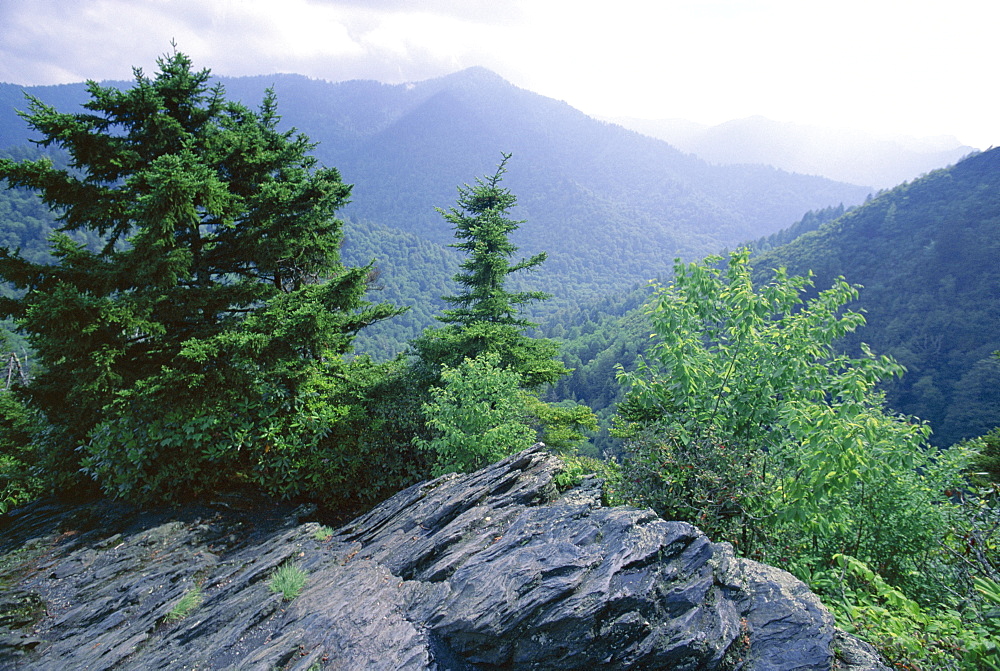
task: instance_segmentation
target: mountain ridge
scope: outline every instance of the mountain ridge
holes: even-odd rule
[[[549,259],[537,272],[517,282],[555,295],[553,302],[535,308],[544,312],[610,293],[630,290],[635,284],[668,273],[674,258],[694,259],[788,227],[809,210],[860,203],[869,193],[868,189],[760,166],[713,166],[657,140],[590,117],[564,103],[517,87],[481,67],[422,82],[394,85],[358,80],[334,84],[293,74],[214,79],[225,87],[227,98],[257,107],[267,88],[275,89],[282,128],[297,128],[317,144],[313,152],[320,163],[337,168],[353,188],[352,201],[341,213],[362,235],[377,236],[376,226],[389,227],[443,246],[452,242],[452,229],[436,210],[454,205],[457,186],[493,173],[503,151],[514,154],[504,183],[519,199],[512,216],[525,222],[511,239],[526,256],[545,250]],[[0,86],[0,143],[24,144],[31,134],[13,110],[25,107],[20,87]],[[83,84],[27,89],[63,112],[76,112],[87,95]],[[411,258],[385,254],[379,259],[384,284],[406,283],[412,275],[441,273],[440,267],[411,268]],[[438,296],[420,295],[418,302],[432,303]],[[368,263],[369,259],[345,258],[352,263]]]
[[[886,389],[890,407],[931,422],[935,430],[934,441],[942,446],[985,433],[1000,424],[1000,361],[991,355],[1000,349],[1000,172],[1000,148],[971,155],[950,168],[938,170],[880,195],[870,202],[786,244],[763,253],[754,261],[758,268],[784,266],[793,275],[813,271],[817,288],[827,286],[839,275],[864,287],[855,308],[865,310],[868,325],[847,339],[847,345],[855,348],[865,341],[878,353],[893,355],[909,371]]]

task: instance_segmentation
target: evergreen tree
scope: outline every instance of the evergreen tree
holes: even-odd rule
[[[528,327],[535,325],[518,316],[519,309],[528,302],[552,298],[549,294],[539,291],[511,293],[505,289],[506,276],[519,271],[535,268],[546,260],[546,253],[542,252],[512,265],[509,260],[519,250],[510,240],[510,235],[524,222],[511,220],[507,215],[516,203],[516,196],[507,189],[500,186],[510,154],[503,154],[503,159],[494,175],[485,179],[477,178],[477,185],[459,187],[458,208],[437,209],[455,229],[455,235],[461,242],[448,245],[468,253],[468,259],[461,264],[461,271],[452,278],[467,290],[455,296],[443,296],[444,301],[459,307],[444,312],[439,321],[466,325],[482,322]]]
[[[341,223],[333,215],[351,193],[336,169],[317,167],[305,135],[279,131],[275,97],[269,91],[257,112],[225,99],[222,87],[208,88],[209,70],[194,71],[188,56],[175,52],[158,60],[159,71],[152,79],[136,69],[134,87],[123,91],[88,82],[89,99],[83,113],[61,113],[32,97],[25,119],[43,138],[38,144],[63,149],[70,157],[69,169],[56,169],[48,160],[0,161],[0,176],[12,187],[33,188],[60,217],[62,228],[52,238],[53,265],[31,262],[16,251],[0,250],[0,277],[24,293],[0,302],[0,314],[16,319],[38,354],[30,396],[56,430],[46,464],[68,473],[78,470],[78,445],[84,445],[84,465],[111,494],[158,496],[175,487],[198,489],[239,473],[278,493],[291,494],[304,458],[349,413],[350,379],[371,363],[344,361],[354,333],[366,325],[399,312],[395,307],[364,302],[370,268],[346,268],[340,263]],[[68,237],[73,231],[97,234],[104,244],[88,247]],[[312,426],[293,428],[296,412],[314,410]]]
[[[521,316],[520,311],[528,303],[549,298],[548,294],[539,291],[511,292],[506,289],[506,279],[513,273],[534,268],[546,261],[544,252],[515,263],[510,261],[518,249],[508,237],[524,222],[509,219],[509,213],[516,203],[516,196],[500,185],[511,154],[503,154],[503,158],[494,175],[485,179],[477,178],[475,186],[460,186],[457,207],[439,211],[455,229],[455,236],[461,241],[450,245],[469,254],[453,279],[466,290],[454,296],[444,296],[444,301],[456,306],[437,318],[449,326],[427,330],[414,344],[421,360],[430,366],[431,374],[437,376],[443,364],[454,369],[467,358],[473,359],[486,352],[498,354],[498,366],[519,372],[528,388],[554,382],[568,372],[555,358],[559,349],[553,340],[529,338],[522,331],[535,325]]]
[[[418,435],[412,443],[430,456],[432,473],[439,474],[455,470],[472,470],[526,447],[539,438],[554,441],[561,449],[574,448],[585,439],[582,431],[597,429],[597,420],[589,408],[572,404],[555,406],[541,402],[532,390],[554,382],[569,371],[555,357],[559,350],[554,340],[528,337],[523,331],[534,325],[520,315],[520,308],[529,302],[550,297],[541,291],[508,292],[504,284],[511,273],[538,267],[545,259],[544,252],[516,263],[509,262],[518,249],[508,239],[521,222],[511,220],[508,214],[517,201],[513,193],[500,185],[510,155],[505,153],[495,175],[459,189],[458,207],[440,211],[453,226],[459,242],[451,245],[469,254],[454,279],[466,291],[444,299],[457,307],[437,318],[448,326],[429,329],[414,342],[428,391],[428,399],[422,406],[426,436]]]

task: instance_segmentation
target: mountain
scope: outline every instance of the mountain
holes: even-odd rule
[[[773,268],[783,266],[793,275],[815,274],[812,295],[830,286],[838,276],[863,287],[852,309],[863,311],[868,322],[840,346],[855,354],[864,341],[878,354],[892,354],[908,371],[886,388],[887,403],[893,410],[928,421],[933,429],[932,442],[942,446],[983,434],[1000,425],[1000,360],[993,355],[1000,346],[1000,148],[968,157],[954,165],[892,189],[847,212],[834,207],[810,213],[788,230],[751,243],[758,285],[769,280]],[[614,378],[617,364],[629,369],[646,349],[651,329],[639,306],[649,290],[638,290],[623,297],[587,303],[575,311],[558,312],[543,328],[544,335],[564,339],[563,356],[574,372],[556,385],[552,398],[568,398],[590,405],[606,420],[622,393]],[[602,434],[596,444],[606,451],[616,449]]]
[[[788,226],[809,209],[862,202],[868,190],[759,166],[715,167],[641,135],[590,118],[565,104],[515,87],[488,70],[473,68],[450,76],[409,85],[389,86],[367,82],[325,83],[294,77],[224,80],[229,94],[239,99],[256,99],[265,85],[273,82],[285,119],[319,142],[316,153],[324,163],[337,166],[354,186],[354,203],[345,211],[352,219],[390,225],[439,243],[452,242],[452,232],[434,208],[453,205],[458,185],[493,171],[502,151],[514,153],[506,183],[520,199],[514,216],[527,221],[514,238],[526,255],[545,250],[551,259],[532,280],[547,291],[572,301],[604,294],[664,272],[676,256],[693,257]]]
[[[883,189],[952,163],[975,150],[952,137],[917,138],[904,136],[878,137],[859,131],[778,122],[758,115],[711,126],[680,120],[647,120],[623,117],[608,120],[641,133],[657,138],[714,164],[761,164],[772,165],[791,172],[824,176],[835,180]]]
[[[865,341],[878,353],[891,354],[909,370],[904,377],[887,389],[887,403],[896,410],[929,421],[935,432],[934,442],[944,445],[984,433],[1000,424],[1000,360],[990,355],[1000,349],[1000,149],[992,149],[894,189],[783,246],[765,252],[755,259],[755,268],[785,266],[793,274],[815,273],[816,288],[828,287],[837,275],[864,286],[855,308],[864,310],[869,324],[851,337],[848,348]]]
[[[220,79],[230,97],[256,106],[268,86],[276,91],[283,124],[296,127],[318,143],[314,152],[321,163],[339,168],[346,181],[354,184],[353,203],[343,211],[356,230],[380,225],[440,245],[452,242],[453,231],[434,208],[454,205],[457,186],[494,171],[503,151],[514,153],[505,183],[520,199],[513,216],[526,221],[513,239],[525,255],[546,250],[550,260],[524,282],[557,296],[548,310],[623,290],[667,271],[675,257],[692,258],[780,230],[798,220],[806,210],[862,202],[869,192],[864,188],[762,166],[713,166],[659,141],[591,118],[563,103],[517,88],[486,69],[472,68],[446,77],[404,85],[386,85],[371,81],[327,82],[290,74]],[[26,107],[19,87],[0,84],[0,142],[20,144],[29,136],[13,109]],[[396,285],[423,273],[440,273],[439,264],[420,269],[399,245],[402,256],[384,253],[378,258],[385,286]],[[86,98],[83,84],[25,89],[65,111],[75,111]]]

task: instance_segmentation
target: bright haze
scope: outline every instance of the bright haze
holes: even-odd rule
[[[227,76],[293,72],[324,80],[371,79],[392,83],[424,80],[479,64],[521,87],[566,102],[592,116],[690,120],[706,125],[758,115],[782,122],[859,130],[878,135],[951,136],[956,142],[983,149],[1000,143],[1000,89],[994,82],[1000,59],[995,33],[1000,21],[1000,4],[977,0],[619,0],[280,0],[1,0],[0,5],[0,82],[29,85],[130,78],[132,65],[153,73],[156,57],[172,50],[171,40],[199,66]]]

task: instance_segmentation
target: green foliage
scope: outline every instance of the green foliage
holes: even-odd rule
[[[524,395],[525,411],[532,418],[541,440],[548,447],[563,453],[573,453],[586,441],[588,433],[598,430],[598,419],[590,408],[568,400],[555,403],[545,403],[531,393]]]
[[[0,302],[0,312],[17,319],[40,360],[29,394],[54,428],[47,462],[70,474],[81,465],[109,494],[147,499],[208,490],[233,479],[253,482],[281,497],[324,490],[322,481],[358,467],[348,456],[357,448],[369,401],[362,392],[377,387],[376,368],[364,357],[346,363],[355,332],[401,310],[364,301],[372,267],[345,268],[340,262],[341,224],[333,215],[351,193],[335,169],[317,167],[306,137],[278,130],[275,98],[269,91],[257,112],[224,99],[222,88],[208,89],[209,71],[194,72],[186,55],[175,53],[160,59],[158,75],[150,79],[137,70],[134,87],[124,92],[90,82],[86,114],[65,114],[31,98],[26,120],[43,138],[41,144],[66,150],[71,170],[58,169],[48,160],[0,161],[0,175],[12,187],[37,190],[59,216],[61,229],[52,239],[53,265],[37,263],[10,249],[0,252],[0,276],[22,293]],[[74,231],[99,236],[103,244],[93,249],[68,237]]]
[[[965,446],[969,449],[973,450],[975,454],[969,466],[970,472],[970,481],[979,486],[989,486],[994,483],[1000,483],[1000,427],[997,427],[980,437],[966,442]]]
[[[172,401],[170,412],[164,411],[166,389],[133,389],[108,409],[109,419],[96,427],[83,464],[87,472],[99,480],[109,494],[141,499],[180,497],[250,483],[277,497],[307,496],[332,503],[371,503],[419,479],[425,473],[422,458],[407,453],[409,419],[399,416],[405,412],[405,386],[396,389],[401,407],[392,408],[391,381],[402,381],[394,361],[376,366],[362,357],[335,368],[319,365],[300,380],[293,395],[287,388],[264,385],[259,378],[248,376],[245,387],[233,375],[196,390],[188,402]]]
[[[508,259],[518,250],[508,238],[522,222],[514,222],[506,216],[517,201],[512,192],[500,186],[510,154],[505,154],[494,175],[459,189],[458,207],[442,212],[461,242],[452,245],[468,255],[454,279],[466,291],[443,299],[457,306],[439,317],[447,326],[429,329],[413,343],[419,358],[414,365],[429,385],[429,399],[423,406],[427,436],[417,436],[413,442],[424,452],[433,455],[433,474],[473,470],[531,445],[539,437],[556,449],[570,450],[586,440],[583,432],[597,429],[597,420],[589,408],[572,402],[560,405],[544,403],[532,392],[569,372],[556,358],[559,349],[553,340],[529,338],[522,330],[533,325],[519,314],[526,303],[550,298],[542,292],[509,292],[505,286],[509,275],[537,267],[546,259],[543,253],[511,265]]]
[[[473,359],[467,359],[455,368],[444,365],[441,372],[442,386],[430,389],[431,401],[424,406],[427,427],[433,431],[431,439],[416,438],[415,442],[420,449],[431,453],[434,459],[432,474],[436,476],[451,472],[470,472],[531,446],[536,432],[529,424],[524,401],[526,394],[520,389],[524,378],[516,371],[500,367],[499,357],[489,352]]]
[[[703,264],[677,265],[673,285],[658,288],[647,310],[657,336],[636,371],[619,375],[630,387],[617,427],[627,450],[620,481],[612,484],[614,494],[652,507],[667,516],[693,522],[747,554],[783,567],[804,580],[834,608],[842,625],[873,641],[902,668],[991,668],[996,658],[996,621],[988,615],[997,592],[996,535],[999,523],[995,497],[970,493],[962,477],[975,452],[971,444],[940,451],[927,446],[928,427],[885,412],[878,385],[901,369],[891,358],[875,356],[863,345],[860,359],[839,354],[833,345],[865,322],[860,314],[843,309],[858,291],[839,278],[832,287],[807,299],[808,279],[788,277],[782,269],[764,287],[754,285],[746,251],[737,251],[722,265],[716,257]]]
[[[466,291],[455,296],[444,296],[444,300],[458,307],[445,311],[438,319],[448,326],[429,329],[412,343],[429,376],[434,379],[442,366],[457,367],[466,359],[474,359],[485,353],[497,354],[500,367],[513,370],[523,377],[523,384],[531,388],[554,382],[569,371],[555,359],[559,347],[551,340],[530,338],[522,332],[532,324],[520,315],[520,310],[529,302],[547,299],[548,295],[538,291],[510,292],[506,287],[508,276],[523,270],[534,269],[546,259],[543,253],[513,264],[508,260],[517,250],[508,237],[522,222],[511,221],[507,215],[516,202],[515,195],[500,185],[509,155],[505,155],[493,177],[477,180],[476,186],[459,188],[458,207],[447,211],[439,210],[454,227],[456,236],[461,242],[452,245],[468,255],[453,279]]]
[[[677,428],[665,423],[654,423],[646,427],[632,426],[618,432],[625,439],[626,459],[620,479],[612,481],[613,499],[629,502],[640,502],[651,507],[666,519],[690,521],[711,537],[734,541],[742,548],[749,547],[756,530],[750,521],[764,509],[768,483],[762,477],[764,456],[757,447],[743,441],[728,442],[710,435],[684,436]]]
[[[418,435],[412,443],[433,457],[433,474],[473,470],[529,446],[540,434],[557,448],[571,448],[584,440],[583,431],[596,429],[596,419],[588,408],[572,403],[562,406],[548,405],[530,391],[555,381],[568,372],[555,358],[559,350],[553,340],[530,338],[522,332],[531,324],[519,314],[524,304],[549,297],[539,291],[510,293],[506,288],[508,275],[533,268],[545,261],[544,253],[511,265],[508,260],[517,250],[508,237],[520,225],[506,216],[517,200],[510,191],[499,186],[510,155],[506,155],[492,178],[477,180],[477,186],[460,188],[459,207],[443,213],[462,242],[452,245],[468,255],[454,279],[466,292],[443,299],[457,306],[439,317],[447,326],[428,329],[412,343],[418,356],[413,368],[427,384],[429,397],[423,405],[427,435]]]
[[[268,586],[271,592],[282,594],[283,600],[288,601],[294,600],[301,592],[308,580],[308,573],[292,560],[288,560],[273,571],[269,579]]]
[[[439,321],[467,325],[480,322],[507,324],[524,328],[533,324],[517,315],[528,302],[549,299],[550,295],[538,291],[510,293],[505,287],[508,276],[519,271],[534,269],[546,260],[544,252],[512,264],[508,261],[519,249],[510,240],[510,235],[523,223],[508,218],[509,211],[516,203],[516,198],[510,190],[500,186],[510,154],[505,154],[495,174],[487,179],[477,179],[476,186],[459,187],[458,207],[439,211],[454,228],[455,236],[461,241],[450,246],[466,253],[467,259],[460,264],[461,271],[454,278],[466,291],[454,296],[445,296],[444,300],[458,307],[444,312]]]
[[[874,643],[893,666],[902,669],[965,670],[969,671],[1000,670],[1000,619],[997,615],[1000,604],[1000,584],[990,579],[976,578],[975,585],[984,605],[994,610],[988,613],[978,609],[975,604],[968,604],[964,612],[946,607],[923,607],[887,582],[863,562],[846,555],[836,555],[834,559],[840,570],[840,593],[836,599],[828,599],[841,627]]]
[[[317,528],[313,534],[313,538],[318,541],[323,542],[331,538],[334,532],[332,528],[322,525]]]
[[[732,253],[724,268],[713,258],[706,264],[677,264],[673,285],[658,289],[648,309],[657,340],[636,372],[620,375],[631,390],[620,410],[619,434],[628,439],[625,478],[629,489],[638,499],[671,506],[672,512],[687,511],[686,520],[718,528],[745,553],[786,564],[803,558],[801,573],[806,573],[811,557],[821,562],[836,553],[850,554],[877,566],[888,579],[906,584],[938,530],[944,528],[944,490],[957,487],[966,455],[959,450],[939,456],[925,445],[926,427],[885,413],[876,385],[901,369],[892,360],[864,351],[859,359],[836,353],[832,344],[865,322],[860,314],[842,309],[858,292],[841,279],[809,301],[803,297],[808,281],[777,272],[773,282],[755,288],[746,251]],[[726,454],[733,456],[727,472]]]
[[[50,240],[57,231],[59,224],[55,214],[32,189],[21,188],[5,188],[0,191],[0,248],[20,250],[21,255],[28,260],[37,263],[52,263]],[[0,159],[15,161],[38,161],[46,158],[61,169],[70,169],[66,153],[53,148],[46,150],[33,146],[0,148]],[[76,231],[70,234],[73,240],[95,250],[101,243],[100,236],[84,231]],[[13,296],[8,286],[4,291],[4,295]],[[7,186],[4,179],[0,183]]]
[[[558,344],[551,340],[526,336],[516,325],[483,322],[475,322],[468,325],[455,324],[428,329],[412,343],[428,377],[434,378],[442,365],[453,367],[460,365],[465,359],[476,358],[484,354],[496,354],[500,366],[514,371],[522,376],[524,385],[530,388],[537,388],[555,381],[568,372],[565,366],[555,358],[558,354]]]
[[[204,597],[200,587],[197,586],[187,591],[164,618],[164,622],[171,623],[176,622],[187,617],[203,604]]]
[[[579,485],[585,476],[594,475],[602,481],[602,489],[606,494],[620,478],[620,475],[617,462],[579,455],[562,455],[561,460],[565,467],[555,475],[554,481],[560,490],[565,490]],[[617,502],[605,496],[605,503],[613,504]]]
[[[44,475],[38,467],[36,449],[34,442],[41,425],[40,419],[15,389],[0,390],[0,514],[6,513],[10,509],[30,501],[44,492]]]
[[[1000,423],[1000,387],[996,383],[999,362],[990,354],[1000,348],[997,291],[1000,238],[997,234],[1000,150],[991,150],[886,192],[836,218],[840,207],[807,214],[786,231],[750,244],[761,253],[755,260],[755,281],[765,283],[773,268],[785,266],[791,275],[815,272],[815,285],[829,288],[841,274],[866,287],[851,308],[867,315],[863,338],[874,350],[891,356],[910,371],[906,376],[885,381],[886,405],[899,413],[918,416],[933,428],[932,443],[941,447],[987,432]],[[604,410],[621,399],[608,371],[618,362],[631,371],[639,354],[645,353],[649,329],[631,297],[623,296],[585,302],[542,320],[545,335],[562,339],[563,360],[574,372],[556,384],[557,398],[570,398],[592,406],[604,418]],[[860,354],[861,332],[855,331],[836,344],[837,352]],[[616,440],[601,437],[599,443],[606,454],[618,455]],[[816,288],[807,288],[806,297],[816,295]]]
[[[570,452],[586,439],[582,431],[597,429],[596,418],[588,407],[571,403],[559,405],[545,403],[523,388],[523,376],[513,369],[503,367],[498,354],[486,353],[474,359],[467,359],[456,367],[443,366],[441,377],[442,385],[430,388],[430,401],[422,407],[430,438],[416,437],[413,442],[417,447],[433,456],[432,474],[436,476],[451,472],[470,472],[531,446],[539,438],[553,449]]]
[[[996,384],[1000,363],[990,355],[1000,348],[1000,293],[996,289],[1000,280],[1000,235],[1000,150],[995,149],[970,156],[953,166],[899,186],[786,245],[761,254],[754,262],[762,278],[768,268],[784,266],[792,273],[815,272],[817,283],[823,287],[842,274],[867,287],[854,307],[869,317],[863,338],[877,351],[891,355],[909,370],[909,375],[885,385],[887,404],[898,412],[919,416],[933,427],[932,442],[942,447],[982,434],[1000,424],[1000,385]],[[851,333],[838,347],[839,351],[859,352],[860,335]]]
[[[448,305],[440,298],[454,289],[450,278],[457,272],[460,258],[455,250],[393,227],[347,220],[345,224],[345,238],[341,253],[346,264],[363,265],[374,260],[377,279],[369,288],[377,290],[381,300],[407,308],[406,313],[392,319],[374,324],[360,331],[355,341],[355,351],[371,355],[375,360],[388,360],[408,348],[408,344],[426,329],[436,324],[436,317]]]
[[[948,492],[957,504],[949,507],[950,517],[949,533],[942,539],[941,546],[951,561],[955,575],[951,588],[956,597],[967,602],[976,601],[975,583],[978,578],[985,578],[1000,583],[1000,483],[990,483],[988,487]],[[1000,615],[1000,611],[995,611],[995,615]]]

